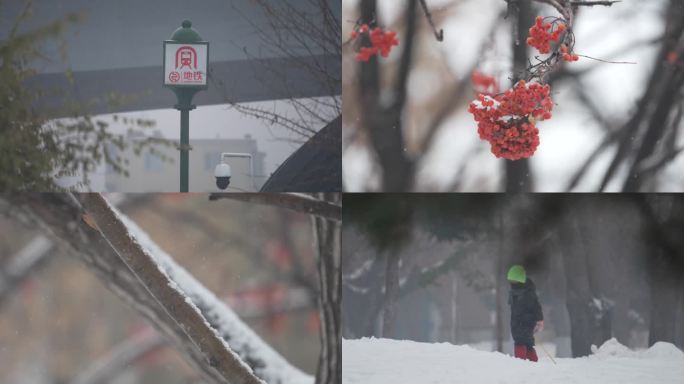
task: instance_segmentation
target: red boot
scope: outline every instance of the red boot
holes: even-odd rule
[[[515,345],[514,348],[514,356],[517,358],[523,359],[527,359],[527,350],[528,352],[527,346],[523,345]]]
[[[526,347],[526,358],[531,361],[536,362],[538,361],[538,357],[536,353],[536,350],[532,347]]]

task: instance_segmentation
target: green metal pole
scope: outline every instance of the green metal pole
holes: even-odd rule
[[[180,160],[180,192],[189,192],[189,152],[191,149],[189,142],[189,112],[196,108],[192,104],[192,100],[195,93],[208,88],[207,84],[195,86],[180,86],[168,84],[163,85],[170,87],[176,95],[178,102],[175,107],[181,114]],[[208,42],[203,40],[199,34],[192,27],[192,23],[188,20],[184,20],[179,28],[175,31],[169,40],[164,41],[164,49],[163,54],[166,59],[166,49],[168,43],[195,44],[202,44],[206,45],[207,62],[208,60]],[[197,59],[195,56],[195,67],[197,67]],[[204,76],[206,81],[206,72]],[[167,63],[164,64],[166,69]]]
[[[185,108],[180,109],[181,117],[181,131],[180,154],[180,192],[189,192],[189,151],[190,147],[189,142],[189,109]]]

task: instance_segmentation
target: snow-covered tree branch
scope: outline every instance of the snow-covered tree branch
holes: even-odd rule
[[[215,351],[206,349],[206,339],[198,339],[199,335],[206,335],[223,348],[228,345],[245,367],[249,367],[259,379],[269,383],[312,383],[314,379],[292,366],[245,325],[239,319],[228,307],[177,264],[133,223],[110,207],[120,223],[131,243],[136,242],[140,248],[136,251],[123,247],[122,252],[142,252],[153,261],[158,272],[154,280],[143,283],[139,277],[149,275],[133,273],[100,231],[106,232],[108,227],[100,223],[93,212],[86,216],[78,197],[68,194],[54,194],[48,195],[24,194],[7,196],[4,207],[11,207],[4,212],[29,224],[38,225],[64,250],[88,266],[106,286],[147,319],[178,350],[185,355],[187,361],[209,382],[215,383],[236,382],[260,382],[252,379],[237,378],[244,381],[229,381],[233,378],[222,376],[227,368],[216,366],[223,363],[215,355]],[[179,308],[167,308],[160,304],[148,288],[152,283],[171,284],[178,294],[184,293],[185,318],[173,318]],[[196,315],[188,314],[187,308],[192,308]],[[82,195],[81,199],[86,202],[89,197]],[[190,330],[188,326],[205,328]],[[187,324],[189,320],[203,322]],[[207,359],[207,351],[213,354]]]
[[[262,382],[231,348],[229,343],[222,339],[206,320],[200,310],[186,294],[182,287],[165,272],[157,259],[145,248],[141,244],[137,238],[141,236],[131,232],[131,228],[125,224],[122,217],[118,215],[101,194],[85,194],[80,196],[86,214],[102,235],[128,267],[176,323],[180,326],[208,363],[212,367],[220,373],[226,383],[247,384],[257,384]]]
[[[212,200],[229,199],[251,203],[275,206],[294,211],[321,217],[328,220],[341,221],[341,216],[342,210],[341,205],[318,199],[309,195],[297,193],[261,193],[257,194],[243,193],[212,193],[209,198]]]

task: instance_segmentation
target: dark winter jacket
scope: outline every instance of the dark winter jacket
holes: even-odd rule
[[[528,278],[525,283],[511,283],[511,288],[508,302],[511,308],[511,332],[515,345],[521,345],[534,346],[534,341],[533,332],[537,321],[543,320],[543,315],[536,291],[536,287],[532,280]]]

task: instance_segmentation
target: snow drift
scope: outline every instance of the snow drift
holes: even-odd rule
[[[444,343],[434,344],[384,339],[362,339],[358,340],[343,340],[343,383],[348,384],[392,384],[484,383],[511,384],[560,383],[566,384],[583,383],[610,384],[637,383],[641,384],[662,383],[684,383],[684,353],[672,344],[661,342],[644,351],[633,351],[613,339],[607,341],[599,348],[594,347],[592,355],[580,358],[556,358],[557,366],[538,347],[539,363],[534,363],[518,359],[502,353],[478,351],[468,346]]]

